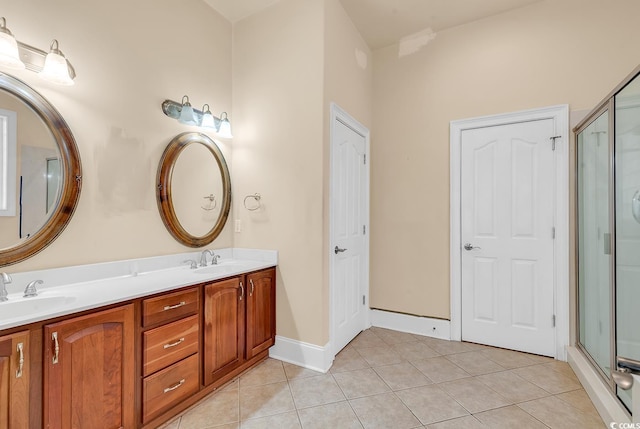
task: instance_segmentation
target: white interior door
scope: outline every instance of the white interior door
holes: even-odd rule
[[[554,279],[554,158],[551,139],[554,129],[553,119],[540,120],[466,130],[462,132],[461,162],[462,314],[462,340],[550,356],[555,356]]]
[[[344,118],[334,117],[331,153],[331,212],[332,304],[332,341],[335,353],[339,351],[364,329],[368,328],[368,241],[367,237],[368,211],[368,171],[366,158],[368,146],[367,137],[351,124],[347,125]]]

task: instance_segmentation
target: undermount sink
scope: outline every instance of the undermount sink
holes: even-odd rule
[[[43,296],[41,297],[19,298],[15,300],[11,300],[4,302],[0,302],[0,318],[5,319],[10,319],[28,314],[36,314],[44,312],[48,312],[54,309],[74,302],[77,298],[66,296]]]

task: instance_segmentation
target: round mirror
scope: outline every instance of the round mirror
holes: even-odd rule
[[[157,178],[157,198],[159,210],[163,221],[171,235],[182,244],[192,247],[199,247],[209,244],[220,234],[227,220],[231,202],[231,187],[229,171],[225,160],[220,150],[213,140],[201,133],[187,132],[176,136],[169,144],[161,157]]]
[[[81,188],[81,168],[79,155],[73,135],[59,112],[41,95],[23,82],[0,72],[0,267],[20,262],[45,248],[64,230],[76,208]]]

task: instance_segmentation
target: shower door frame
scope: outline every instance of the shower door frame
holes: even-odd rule
[[[636,78],[640,78],[640,66],[638,66],[621,82],[582,120],[573,128],[575,153],[574,162],[574,250],[575,306],[576,346],[590,363],[592,367],[608,387],[611,393],[622,407],[628,410],[617,394],[617,387],[610,374],[605,374],[586,349],[580,342],[580,318],[579,273],[579,229],[578,196],[579,192],[578,181],[578,134],[589,126],[598,116],[608,110],[609,134],[609,212],[611,260],[611,267],[609,288],[610,296],[610,371],[617,370],[617,344],[616,325],[617,321],[616,300],[616,250],[615,173],[615,138],[616,132],[615,123],[616,119],[615,98],[628,84]]]
[[[579,135],[603,114],[608,112],[608,151],[608,219],[610,235],[610,241],[609,245],[611,256],[609,275],[609,316],[610,320],[609,345],[609,357],[610,369],[613,370],[616,359],[615,312],[616,295],[615,284],[615,258],[616,254],[615,237],[615,134],[615,106],[613,94],[610,98],[600,103],[597,108],[592,111],[573,129],[575,142],[574,173],[575,192],[574,199],[576,221],[574,225],[575,278],[576,338],[576,345],[611,391],[615,394],[615,384],[610,374],[606,374],[580,341],[580,318],[581,314],[580,307],[580,265],[580,232],[579,203],[580,192],[579,181],[579,150],[578,139]]]

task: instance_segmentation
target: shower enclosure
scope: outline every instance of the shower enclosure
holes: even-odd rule
[[[640,374],[640,67],[622,83],[589,115],[576,128],[576,202],[577,318],[578,344],[601,376],[628,410],[632,409],[631,391],[628,384],[632,373]]]

